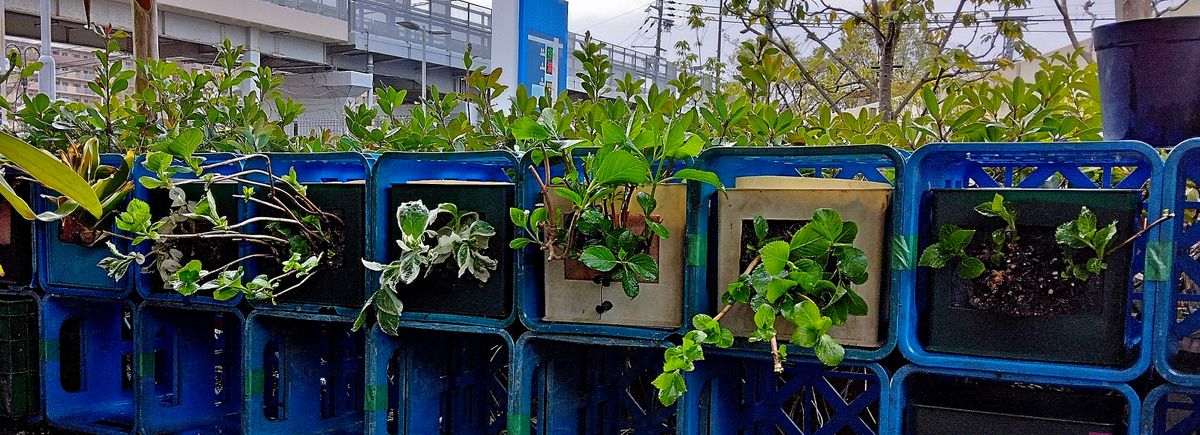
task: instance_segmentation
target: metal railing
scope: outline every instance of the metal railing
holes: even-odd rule
[[[623,78],[627,73],[639,78],[646,79],[648,83],[657,83],[661,87],[676,76],[676,69],[674,65],[665,59],[646,53],[624,47],[618,46],[593,38],[593,42],[605,44],[602,53],[608,56],[612,66],[613,80]],[[580,90],[577,84],[578,80],[573,73],[582,70],[582,63],[573,56],[569,56],[568,63],[568,87],[575,90]],[[570,51],[574,51],[582,48],[585,35],[571,32],[570,37]]]
[[[348,4],[349,0],[262,0],[266,2],[299,10],[324,16],[346,20],[348,16],[349,9]]]
[[[404,1],[392,2],[377,0],[353,0],[350,4],[350,31],[369,34],[371,38],[385,38],[415,44],[421,43],[421,32],[396,25],[403,20],[416,23],[423,29],[434,32],[450,32],[446,35],[427,35],[428,50],[459,54],[464,53],[470,44],[473,55],[483,58],[490,58],[491,9],[459,0]]]

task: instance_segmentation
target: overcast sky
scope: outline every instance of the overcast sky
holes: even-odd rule
[[[568,0],[570,31],[580,33],[590,30],[594,37],[620,46],[647,46],[636,49],[650,53],[655,41],[655,21],[648,18],[656,12],[647,9],[653,2],[649,0]],[[1010,10],[1010,16],[1029,17],[1030,22],[1025,39],[1042,51],[1054,50],[1070,43],[1053,0],[1030,0],[1029,8]],[[674,43],[682,38],[693,42],[699,37],[703,45],[700,49],[703,58],[715,54],[717,39],[716,16],[713,21],[699,32],[686,28],[684,19],[676,18],[677,27],[663,36],[663,45],[669,58],[674,58]],[[1084,3],[1088,0],[1067,0],[1071,16],[1078,19],[1074,22],[1080,40],[1090,38],[1091,17],[1084,13]],[[720,0],[667,0],[666,14],[685,18],[690,4],[706,5],[705,10],[716,13]],[[1095,0],[1095,4],[1090,10],[1099,17],[1096,26],[1112,21],[1114,14],[1114,0]],[[724,53],[729,53],[731,42],[746,38],[740,31],[740,23],[727,22],[723,31],[725,43]],[[950,12],[958,3],[953,0],[934,0],[938,11]],[[845,3],[847,8],[861,9],[861,0],[831,0],[838,3]],[[476,4],[490,5],[491,0],[468,0]],[[816,44],[809,43],[805,48],[810,49]]]

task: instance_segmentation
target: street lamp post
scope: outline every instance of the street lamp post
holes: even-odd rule
[[[418,31],[421,35],[421,49],[422,53],[421,62],[421,99],[423,103],[427,97],[427,35],[433,35],[438,36],[451,34],[444,30],[429,30],[420,26],[419,24],[409,21],[400,21],[396,24],[410,30]]]

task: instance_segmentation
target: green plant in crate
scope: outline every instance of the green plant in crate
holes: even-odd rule
[[[600,98],[608,92],[609,62],[600,45],[591,42],[590,36],[585,39],[584,49],[573,54],[583,63],[583,71],[578,74],[590,99],[577,103],[586,117],[571,117],[553,108],[544,108],[537,118],[525,117],[512,122],[512,132],[516,139],[529,146],[535,164],[527,168],[539,185],[543,204],[531,210],[511,209],[511,219],[527,236],[514,239],[509,246],[517,250],[531,244],[539,245],[549,261],[576,260],[600,274],[600,282],[619,282],[627,297],[634,298],[640,291],[639,280],[656,280],[659,274],[659,265],[649,252],[655,238],[665,239],[671,235],[655,216],[657,188],[667,183],[692,180],[721,187],[719,179],[711,172],[691,168],[677,169],[677,163],[696,157],[704,146],[704,139],[688,132],[698,118],[694,109],[683,110],[676,97],[653,86],[643,100],[635,102],[634,106],[644,106],[650,110],[630,110],[626,102]],[[562,131],[587,131],[586,140],[564,140]],[[563,176],[554,176],[551,171],[551,160],[564,162]],[[554,205],[556,196],[566,200],[562,210]]]
[[[462,211],[454,204],[444,203],[430,211],[421,200],[402,203],[396,210],[396,218],[400,231],[400,240],[396,241],[402,252],[397,260],[384,264],[363,260],[366,269],[381,273],[379,280],[381,287],[366,302],[352,328],[357,331],[365,322],[369,308],[374,308],[377,321],[383,331],[391,335],[398,335],[399,319],[404,307],[398,292],[398,286],[411,283],[419,277],[423,268],[428,273],[437,267],[454,267],[459,278],[469,273],[474,279],[486,283],[497,266],[496,261],[485,254],[490,240],[496,233],[493,226],[480,218],[476,212]],[[444,213],[447,219],[438,219]]]
[[[653,381],[659,392],[659,400],[666,405],[674,403],[686,390],[683,372],[693,371],[696,363],[704,359],[703,344],[727,349],[735,340],[730,329],[721,326],[720,321],[735,305],[744,304],[753,309],[756,329],[749,337],[750,342],[769,342],[776,372],[781,374],[788,352],[787,345],[779,345],[776,323],[780,319],[795,326],[789,343],[812,349],[823,364],[834,366],[841,364],[845,350],[829,332],[834,327],[844,325],[849,316],[867,315],[867,304],[851,287],[867,281],[868,260],[864,252],[852,245],[859,229],[854,222],[845,222],[835,210],[824,208],[815,211],[811,220],[793,233],[789,240],[768,238],[768,223],[759,216],[754,219],[756,245],[747,247],[757,253],[737,280],[729,285],[722,299],[725,306],[714,316],[699,314],[692,318],[693,329],[685,334],[681,344],[668,348],[664,355],[663,373]]]
[[[344,241],[340,239],[342,221],[337,215],[323,211],[305,197],[306,189],[299,182],[294,169],[281,176],[259,169],[246,169],[227,174],[212,171],[243,160],[258,159],[270,160],[266,155],[252,154],[214,162],[195,154],[204,134],[198,129],[189,129],[176,136],[156,144],[141,165],[153,175],[142,177],[137,181],[149,189],[165,189],[171,201],[170,211],[165,216],[154,216],[149,204],[139,199],[132,199],[116,219],[117,228],[131,234],[131,248],[149,242],[149,253],[120,252],[113,243],[107,244],[113,255],[98,263],[113,279],[120,279],[132,264],[153,264],[143,273],[157,273],[167,288],[185,296],[209,291],[216,300],[228,300],[240,293],[251,299],[274,299],[297,288],[335,260]],[[222,264],[203,264],[201,260],[184,258],[181,243],[222,242],[246,243],[263,248]],[[219,209],[213,186],[221,183],[242,185],[242,192],[232,196],[242,201],[256,204],[264,210],[278,211],[277,216],[260,216],[234,221]],[[278,272],[250,277],[246,275],[246,262],[256,258],[272,259],[278,262]],[[183,186],[199,184],[204,188],[196,198],[189,198]],[[195,179],[176,179],[180,174],[192,174]],[[257,232],[249,232],[253,224],[260,224]],[[260,188],[266,195],[255,195]]]

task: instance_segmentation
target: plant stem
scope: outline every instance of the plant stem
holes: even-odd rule
[[[1107,250],[1105,256],[1109,255],[1113,252],[1117,251],[1131,243],[1135,240],[1143,235],[1151,229],[1176,216],[1174,213],[1166,209],[1164,209],[1161,216],[1157,219],[1117,245]]]
[[[233,230],[255,222],[276,222],[293,224],[298,225],[304,225],[300,221],[284,218],[267,217],[256,217],[248,219],[234,225],[226,227],[227,230]]]
[[[268,254],[260,254],[252,254],[239,258],[216,269],[206,272],[201,278],[206,278],[214,274],[222,272],[236,264],[254,258],[272,257]]]
[[[730,303],[720,310],[713,318],[713,320],[718,322],[731,310],[734,305]]]
[[[277,242],[286,245],[290,243],[286,240],[268,235],[244,234],[233,232],[214,232],[210,233],[190,234],[162,234],[158,237],[165,238],[172,238],[177,239],[186,238],[209,239],[216,239],[223,238],[236,239],[249,241],[250,240],[264,240]]]
[[[778,348],[778,341],[776,335],[772,335],[770,342],[771,346],[771,350],[774,366],[774,372],[778,374],[783,373],[783,369],[782,360]]]

